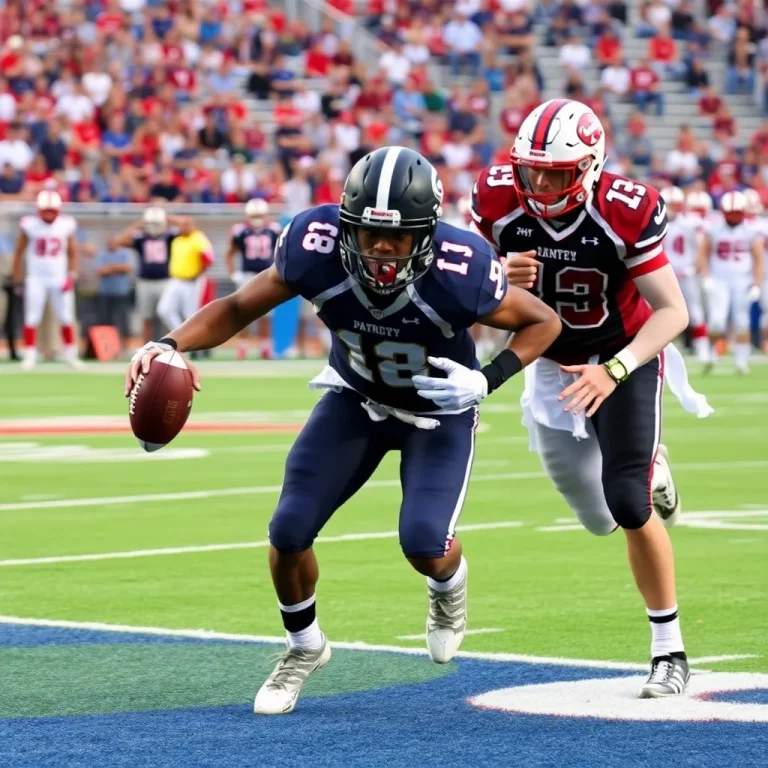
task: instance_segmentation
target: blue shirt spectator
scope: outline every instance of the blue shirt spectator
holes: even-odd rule
[[[0,193],[7,195],[14,195],[20,193],[23,187],[24,182],[24,178],[22,174],[17,172],[10,163],[5,163],[0,176]]]
[[[132,285],[133,256],[129,250],[122,248],[111,250],[107,248],[98,253],[96,260],[96,265],[100,275],[99,284],[99,294],[103,296],[122,297],[130,295]]]

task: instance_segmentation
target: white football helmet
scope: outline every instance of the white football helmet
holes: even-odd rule
[[[598,180],[605,164],[605,131],[599,119],[588,106],[575,100],[555,99],[541,104],[524,120],[510,153],[514,180],[523,206],[530,214],[545,218],[556,217],[585,203]]]
[[[58,215],[62,206],[62,199],[58,192],[54,190],[45,189],[38,193],[36,200],[36,205],[38,214],[45,222],[50,223],[54,221]]]
[[[661,190],[660,194],[667,206],[669,219],[673,219],[683,210],[685,203],[685,195],[682,189],[676,186],[667,186]]]
[[[263,227],[265,219],[269,212],[269,206],[267,202],[260,198],[255,198],[248,201],[245,206],[245,218],[250,225],[256,229]]]
[[[722,197],[720,203],[721,210],[727,223],[734,226],[744,221],[747,211],[747,197],[741,191],[728,191]]]
[[[167,230],[167,218],[165,210],[159,207],[150,207],[145,210],[143,217],[144,229],[150,236],[157,237]]]
[[[751,216],[759,216],[763,214],[764,208],[759,194],[756,190],[749,188],[742,191],[746,198],[747,204],[747,214]]]
[[[702,190],[693,190],[686,196],[686,207],[689,211],[701,214],[703,217],[711,213],[713,206],[712,199],[708,193]]]

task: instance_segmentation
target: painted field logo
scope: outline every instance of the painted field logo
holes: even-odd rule
[[[705,721],[768,723],[768,703],[753,703],[751,694],[768,690],[768,674],[756,673],[714,673],[692,675],[688,694],[684,697],[652,700],[636,698],[636,690],[642,680],[637,678],[637,687],[631,684],[635,680],[625,678],[591,679],[520,686],[496,690],[471,698],[469,703],[478,708],[522,714],[632,721]],[[745,694],[741,701],[735,692]],[[727,693],[728,700],[718,700]]]

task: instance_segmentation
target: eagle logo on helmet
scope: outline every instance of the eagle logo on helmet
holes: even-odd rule
[[[580,140],[588,146],[592,147],[596,145],[602,137],[603,133],[600,123],[596,116],[593,113],[589,112],[582,115],[577,124],[577,134]]]

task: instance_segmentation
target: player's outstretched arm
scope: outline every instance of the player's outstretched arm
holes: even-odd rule
[[[218,346],[233,337],[250,324],[277,306],[294,297],[293,291],[287,286],[273,266],[258,275],[235,293],[207,304],[159,342],[149,342],[133,356],[125,382],[125,394],[128,396],[138,376],[140,370],[146,373],[153,358],[172,348],[180,352],[209,349]],[[199,390],[199,378],[190,365],[195,379],[195,387]]]
[[[502,330],[515,332],[507,348],[517,356],[524,368],[544,353],[561,332],[561,322],[556,312],[539,299],[521,288],[509,285],[504,297],[495,310],[479,320],[481,324]]]
[[[759,299],[759,288],[762,284],[765,276],[765,240],[761,237],[756,237],[752,244],[751,250],[753,259],[753,288],[757,286],[757,295],[753,300]]]

